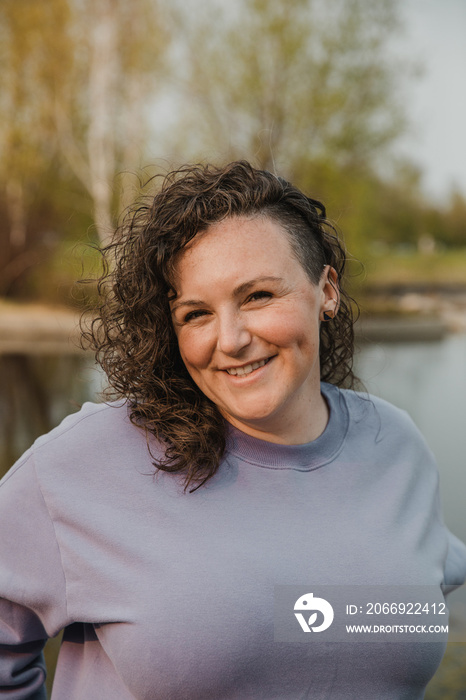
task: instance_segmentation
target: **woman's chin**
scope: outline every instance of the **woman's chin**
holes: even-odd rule
[[[241,431],[259,438],[263,435],[263,439],[270,440],[269,436],[277,436],[281,434],[284,424],[284,420],[275,414],[274,410],[268,411],[257,409],[234,414],[223,412],[225,419],[233,426]]]

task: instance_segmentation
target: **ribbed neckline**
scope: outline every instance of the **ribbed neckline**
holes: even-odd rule
[[[228,424],[227,443],[228,452],[251,464],[274,469],[296,469],[304,471],[315,469],[329,463],[337,456],[344,442],[349,426],[349,413],[344,393],[331,384],[321,383],[321,392],[327,401],[329,409],[329,420],[323,433],[315,440],[309,443],[297,445],[288,445],[273,443],[253,437]]]

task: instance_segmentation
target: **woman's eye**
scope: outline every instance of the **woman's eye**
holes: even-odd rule
[[[248,301],[255,301],[270,298],[273,296],[270,292],[262,291],[258,291],[253,293],[248,297]]]
[[[183,317],[183,322],[186,323],[199,318],[207,314],[207,312],[203,310],[195,310],[186,314],[184,318]]]

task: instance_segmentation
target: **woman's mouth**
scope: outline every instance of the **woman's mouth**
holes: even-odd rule
[[[229,374],[235,376],[244,376],[249,374],[255,370],[263,366],[268,363],[271,358],[265,358],[265,359],[248,364],[241,367],[225,369]]]

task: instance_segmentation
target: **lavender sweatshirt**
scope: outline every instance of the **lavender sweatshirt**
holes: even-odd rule
[[[193,494],[183,493],[180,478],[162,472],[155,478],[144,433],[129,422],[126,405],[86,405],[49,434],[40,438],[2,480],[0,495],[0,696],[8,699],[45,698],[41,650],[46,639],[65,629],[52,695],[53,700],[207,700],[419,699],[443,656],[444,644],[332,643],[297,644],[274,641],[273,600],[275,585],[311,585],[317,580],[332,584],[427,584],[450,589],[462,583],[466,575],[466,547],[445,528],[439,509],[437,470],[431,454],[415,426],[405,413],[378,399],[370,399],[323,384],[322,389],[331,410],[327,430],[313,443],[296,446],[275,445],[230,429],[227,453],[216,476]]]

